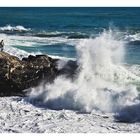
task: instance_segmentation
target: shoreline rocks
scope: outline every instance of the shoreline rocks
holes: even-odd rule
[[[57,76],[65,74],[65,75],[69,77],[73,77],[74,73],[78,66],[77,65],[74,61],[71,61],[66,64],[66,66],[60,70],[57,69],[57,63],[58,59],[53,59],[50,57],[46,55],[39,55],[33,56],[31,55],[27,57],[29,58],[23,58],[21,61],[18,57],[14,56],[11,55],[5,52],[0,52],[0,96],[23,96],[26,94],[22,91],[29,88],[34,87],[38,85],[43,81],[47,82],[52,83]]]

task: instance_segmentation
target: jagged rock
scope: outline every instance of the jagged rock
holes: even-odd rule
[[[4,52],[0,52],[0,96],[9,95],[18,95],[19,92],[21,95],[21,91],[30,87],[37,86],[41,80],[45,79],[45,81],[47,81],[52,82],[56,76],[57,74],[57,69],[55,63],[56,60],[55,60],[51,58],[46,55],[42,55],[32,56],[31,55],[27,58],[23,58],[23,60],[21,60],[18,58],[9,54]]]
[[[38,55],[34,56],[30,55],[28,58],[24,58],[21,60],[17,57],[11,55],[5,52],[0,52],[0,96],[11,96],[18,95],[22,96],[24,95],[23,90],[39,85],[40,82],[53,82],[56,77],[60,75],[65,75],[65,76],[73,78],[78,67],[77,63],[74,61],[69,61],[63,68],[58,70],[57,67],[57,65],[58,59],[53,59],[50,57],[46,55]]]

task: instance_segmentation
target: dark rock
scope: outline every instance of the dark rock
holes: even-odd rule
[[[40,82],[47,82],[52,83],[57,76],[61,75],[65,75],[68,77],[72,78],[74,77],[78,67],[77,63],[74,61],[69,61],[63,68],[59,70],[57,69],[57,65],[58,59],[53,59],[50,57],[46,55],[38,55],[34,56],[30,55],[28,58],[24,58],[21,60],[18,58],[9,54],[4,52],[0,52],[0,96],[24,96],[24,92],[23,91],[31,87],[33,87],[39,85]]]
[[[64,75],[68,78],[74,79],[74,77],[75,79],[78,72],[78,65],[76,61],[69,60],[64,66],[62,69],[58,70],[58,74],[60,75]]]
[[[25,89],[36,86],[43,80],[51,82],[53,81],[57,74],[57,70],[56,68],[55,61],[51,58],[46,55],[42,55],[32,56],[31,55],[27,58],[23,58],[23,60],[21,60],[18,58],[9,54],[4,52],[0,52],[0,96],[4,96],[4,95],[8,96],[14,95],[20,93]]]

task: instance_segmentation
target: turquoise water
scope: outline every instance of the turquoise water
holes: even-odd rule
[[[13,42],[10,44],[8,40],[8,42],[11,47],[17,48],[26,52],[30,53],[34,53],[38,52],[51,55],[71,58],[75,58],[76,54],[75,45],[82,39],[99,36],[105,29],[107,30],[110,28],[120,33],[118,38],[126,42],[126,49],[125,62],[129,64],[140,64],[139,60],[140,58],[140,8],[80,8],[38,8],[40,7],[32,8],[20,8],[22,7],[16,8],[4,8],[0,8],[0,33],[11,37],[10,41],[16,41],[15,45]],[[15,38],[11,40],[12,36]]]

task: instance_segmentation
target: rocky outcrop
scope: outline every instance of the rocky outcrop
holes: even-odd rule
[[[57,74],[57,69],[55,63],[57,60],[51,58],[46,55],[29,56],[28,58],[24,58],[21,60],[18,58],[9,54],[4,52],[0,52],[0,96],[17,95],[22,94],[24,94],[20,92],[30,87],[37,86],[41,80],[45,79],[45,81],[47,81],[52,82],[56,76]]]
[[[64,75],[64,74],[68,77],[69,77],[73,78],[75,73],[78,66],[77,66],[76,62],[72,61],[69,61],[63,68],[58,70],[57,67],[57,65],[58,59],[53,59],[50,57],[46,55],[38,55],[34,56],[30,55],[28,58],[24,58],[21,60],[17,57],[16,57],[4,52],[0,52],[0,96],[9,96],[18,95],[23,96],[24,94],[24,90],[29,88],[32,87],[39,85],[39,83],[43,81],[52,83],[51,82],[59,75]]]

